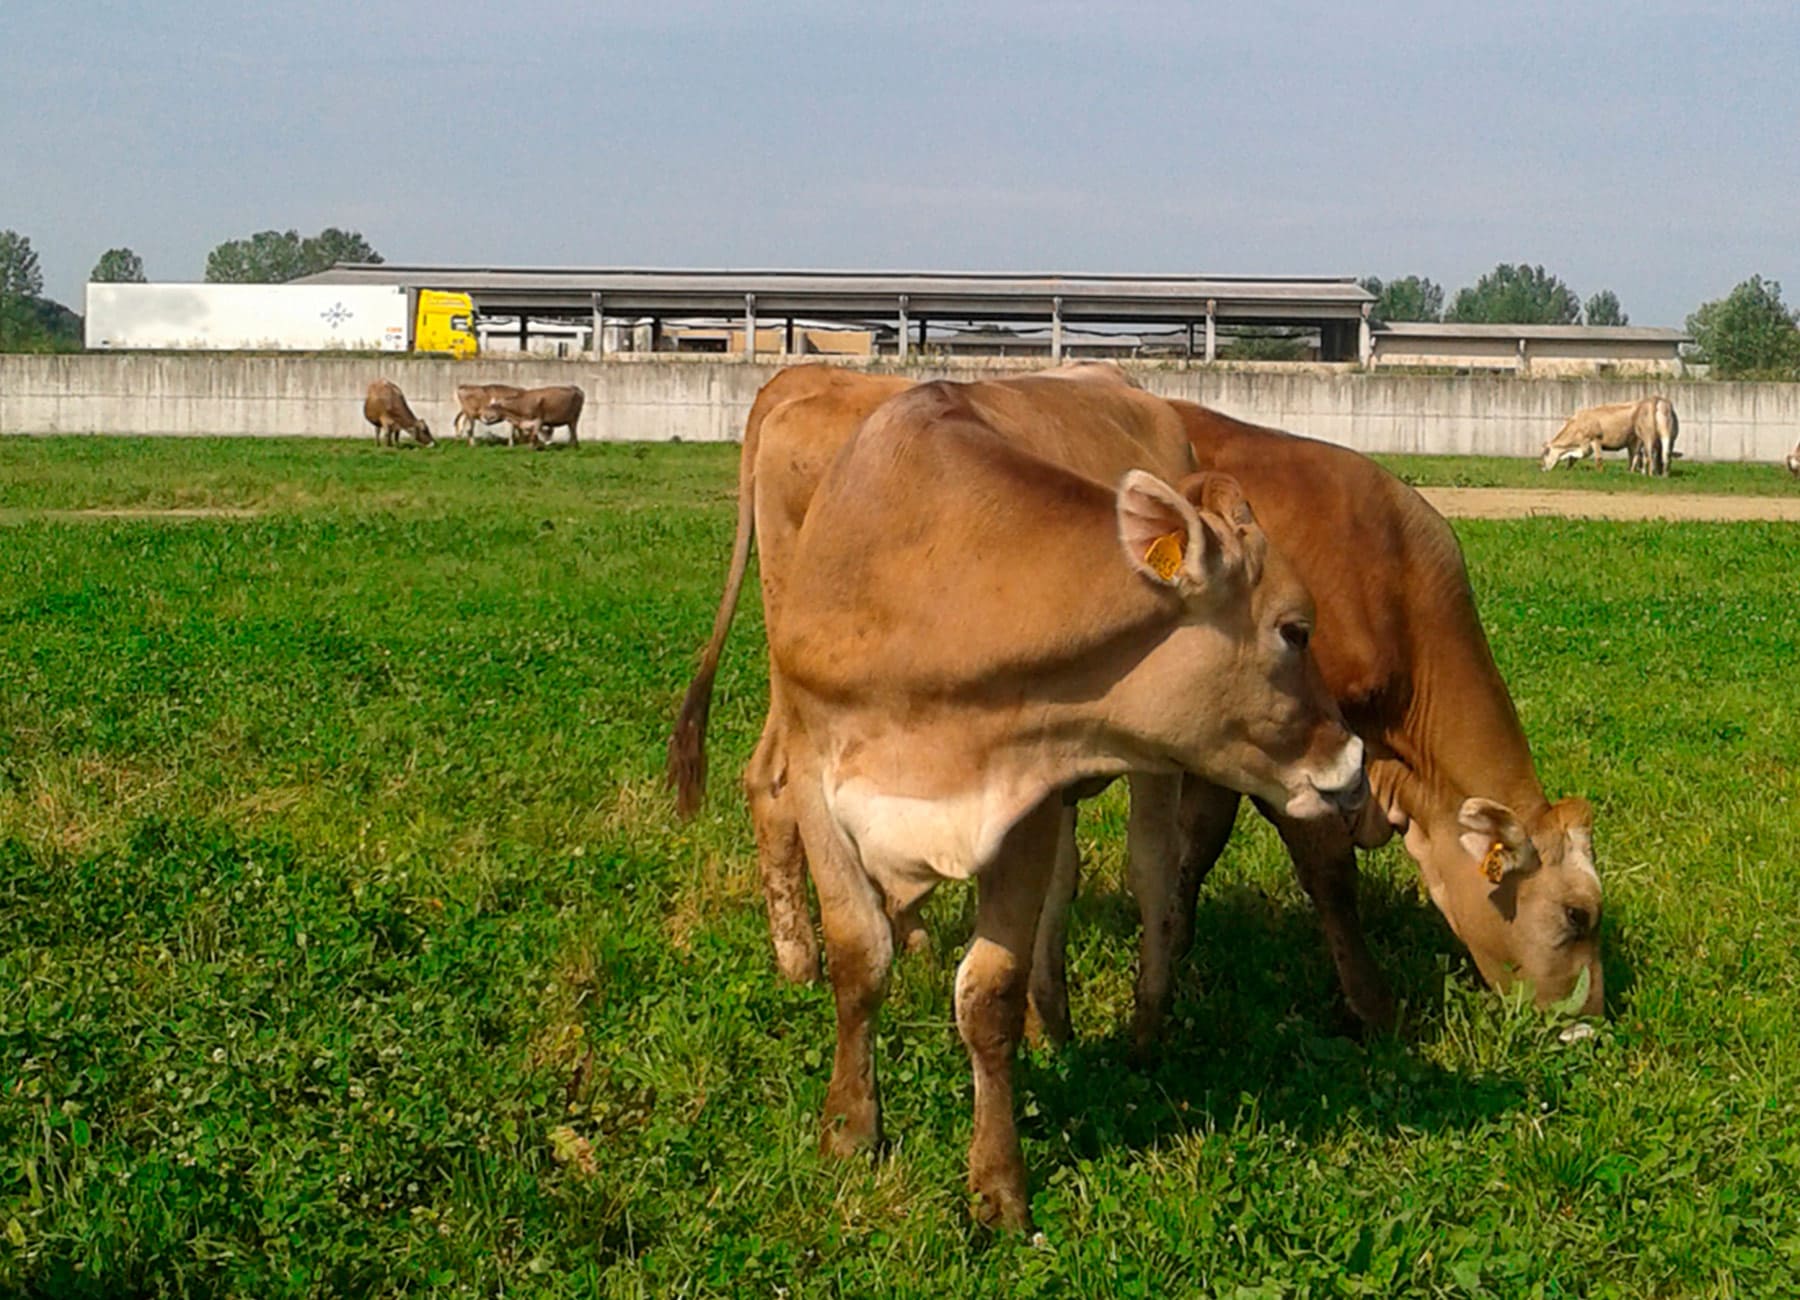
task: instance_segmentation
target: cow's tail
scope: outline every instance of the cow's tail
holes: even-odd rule
[[[760,395],[747,423],[741,454],[736,532],[726,583],[710,637],[703,652],[699,668],[687,688],[668,746],[667,779],[676,796],[677,812],[682,818],[691,818],[699,809],[704,797],[707,773],[706,734],[714,682],[723,647],[736,609],[747,570],[755,526],[755,463],[763,412]]]

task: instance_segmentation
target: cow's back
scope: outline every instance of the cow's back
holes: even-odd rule
[[[404,429],[410,428],[417,423],[400,389],[390,381],[378,378],[370,384],[365,397],[364,413],[366,421],[379,427],[385,423]]]

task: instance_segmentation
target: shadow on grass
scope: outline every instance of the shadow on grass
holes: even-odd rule
[[[1128,1024],[1122,1020],[1101,1038],[1080,1038],[1061,1050],[1029,1052],[1021,1060],[1021,1092],[1037,1101],[1036,1114],[1022,1123],[1023,1134],[1063,1148],[1063,1159],[1093,1159],[1109,1149],[1150,1147],[1182,1133],[1229,1129],[1245,1121],[1310,1142],[1349,1129],[1383,1133],[1474,1129],[1528,1101],[1524,1070],[1455,1071],[1428,1060],[1429,1048],[1449,1031],[1445,984],[1478,985],[1471,965],[1437,911],[1407,886],[1375,875],[1364,879],[1360,907],[1377,959],[1402,1005],[1397,1032],[1357,1040],[1357,1023],[1343,1004],[1315,914],[1303,899],[1278,899],[1254,887],[1215,879],[1202,891],[1197,910],[1194,949],[1178,969],[1175,997],[1156,1060],[1144,1066],[1133,1059]],[[1137,942],[1136,905],[1127,892],[1087,899],[1076,921]],[[1072,986],[1071,999],[1080,1025],[1082,991]]]

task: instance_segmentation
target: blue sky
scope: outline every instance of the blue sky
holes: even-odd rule
[[[660,0],[653,4],[354,3],[97,5],[83,0],[6,0],[0,44],[0,224],[31,236],[51,294],[78,307],[87,270],[108,245],[134,246],[154,279],[198,279],[213,244],[265,228],[356,227],[391,260],[520,264],[1430,275],[1452,292],[1501,260],[1542,262],[1584,295],[1610,286],[1638,324],[1671,324],[1756,271],[1800,292],[1800,6],[1789,3],[1433,4],[920,3],[874,5]]]

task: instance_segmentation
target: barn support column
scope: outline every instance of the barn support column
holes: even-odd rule
[[[1063,343],[1062,298],[1058,295],[1051,300],[1051,355],[1053,363],[1060,364],[1063,358]]]
[[[897,334],[897,359],[902,362],[908,360],[909,346],[909,300],[907,295],[901,294],[898,299]]]
[[[1216,299],[1208,299],[1205,319],[1204,362],[1213,363],[1217,358],[1216,309]]]
[[[602,295],[594,292],[591,305],[592,315],[592,355],[596,361],[603,359],[605,349],[604,336],[604,316]]]
[[[783,347],[783,356],[787,357],[792,355],[794,351],[794,319],[791,315],[786,318]]]
[[[1373,357],[1373,344],[1371,328],[1371,304],[1365,303],[1362,307],[1358,327],[1358,360],[1366,368],[1371,364]]]
[[[1194,320],[1189,320],[1186,325],[1185,360],[1191,362],[1194,356],[1196,337],[1196,326]]]
[[[928,321],[922,316],[917,323],[917,345],[922,356],[926,351]]]
[[[518,318],[518,342],[521,355],[528,354],[528,331],[529,327],[528,314],[522,306]]]
[[[754,294],[745,294],[745,303],[744,329],[745,333],[743,357],[747,361],[754,361],[756,353],[756,302]]]

